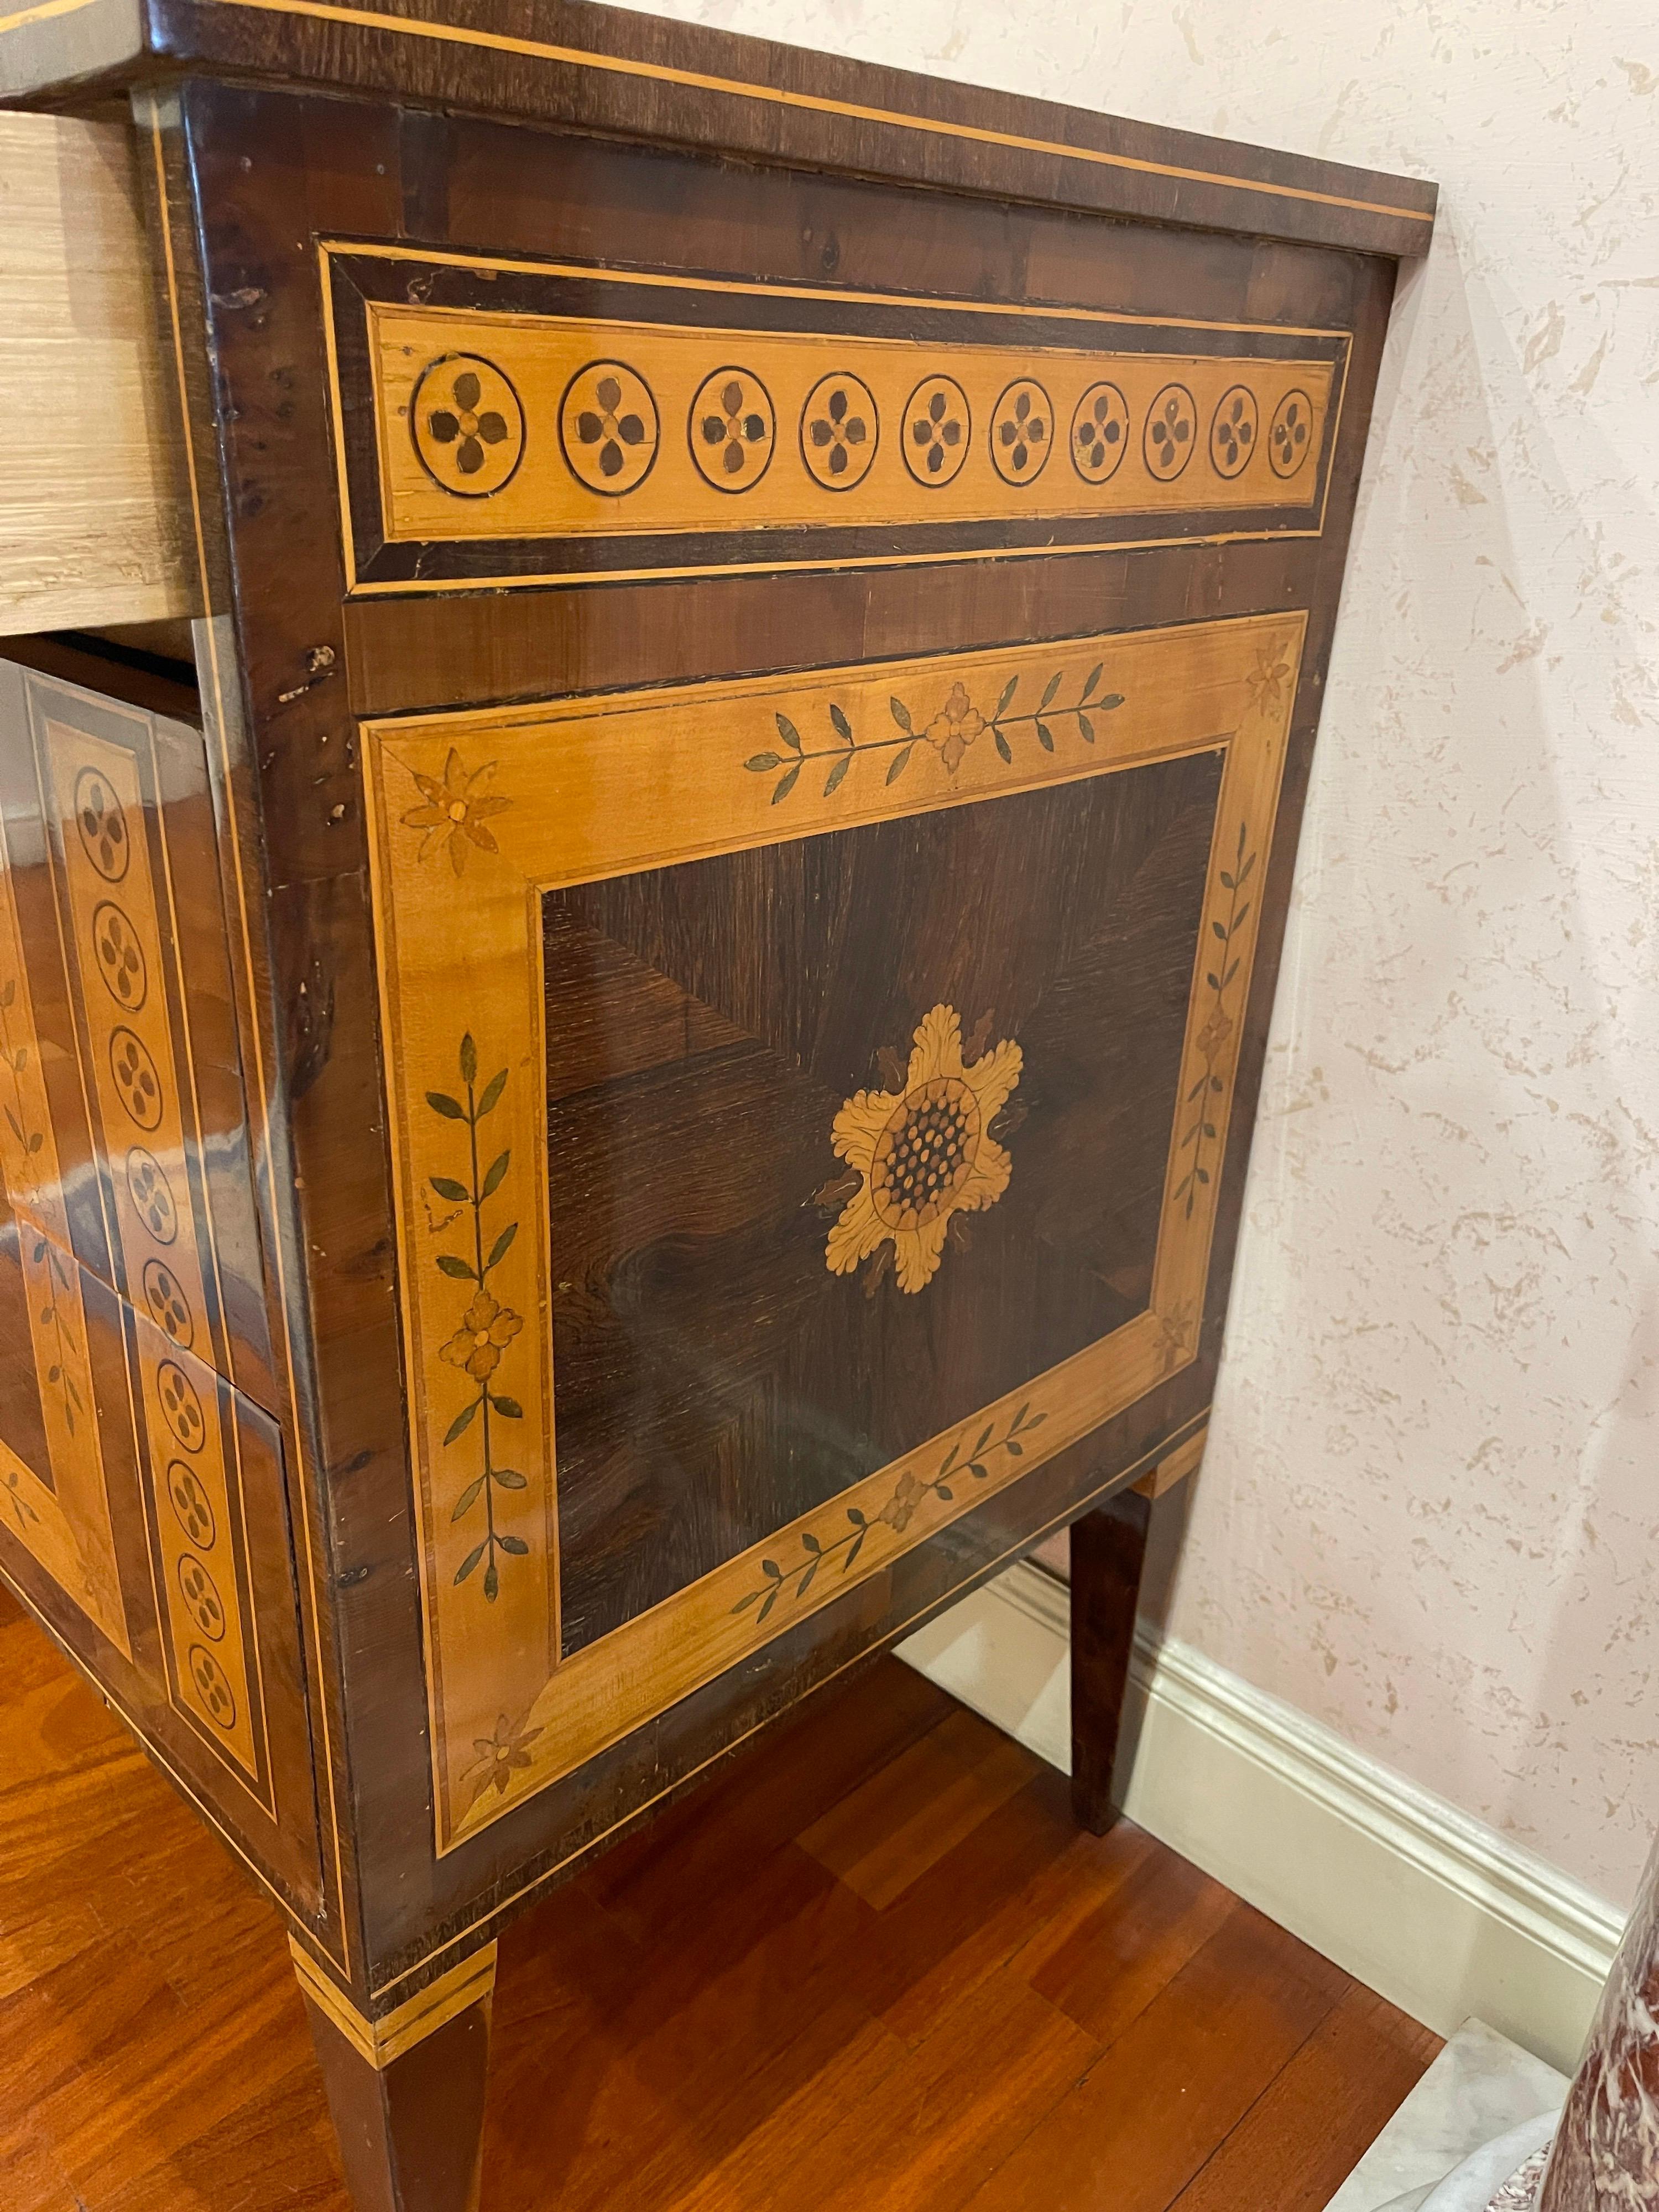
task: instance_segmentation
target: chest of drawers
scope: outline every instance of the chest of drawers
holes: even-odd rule
[[[88,0],[22,10],[0,25],[0,84],[15,104],[133,121],[15,115],[97,207],[65,229],[64,339],[35,369],[62,394],[80,550],[61,578],[19,493],[4,515],[12,629],[109,633],[18,641],[1,671],[0,1569],[283,1905],[360,2203],[453,2212],[471,2201],[496,1934],[520,1908],[792,1707],[1057,1528],[1075,1522],[1077,1803],[1102,1825],[1149,1492],[1202,1448],[1304,787],[1397,264],[1426,250],[1433,189],[553,0]],[[113,318],[106,375],[76,368],[94,292]],[[189,619],[184,647],[118,626]]]

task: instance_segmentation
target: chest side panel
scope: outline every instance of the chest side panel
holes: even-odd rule
[[[263,1376],[264,1314],[247,1194],[240,1069],[221,1060],[229,1010],[212,995],[224,954],[215,932],[211,822],[195,731],[10,662],[0,668],[0,746],[6,805],[0,856],[0,1290],[7,1313],[0,1397],[0,1565],[172,1772],[298,1911],[313,1908],[319,1885],[306,1696],[299,1662],[284,1455],[277,1422],[231,1377]]]
[[[228,394],[226,501],[270,882],[278,1013],[310,1007],[292,1122],[321,1453],[331,1468],[346,1703],[401,1719],[363,1742],[356,1784],[387,1878],[365,1904],[382,1972],[488,1912],[1201,1424],[1213,1374],[1295,831],[1390,283],[1385,266],[1345,254],[1117,223],[349,103],[201,87],[186,101],[194,202],[165,116],[155,140],[179,235],[200,224],[213,346]]]

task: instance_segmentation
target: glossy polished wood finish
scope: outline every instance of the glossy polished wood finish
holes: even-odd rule
[[[1185,133],[568,0],[390,8],[304,0],[239,13],[221,0],[146,0],[137,10],[111,0],[82,0],[50,10],[26,7],[4,18],[0,82],[13,98],[76,80],[126,82],[170,66],[196,74],[247,72],[284,80],[354,86],[422,105],[448,104],[599,133],[618,130],[714,152],[904,179],[996,200],[1035,200],[1088,211],[1407,258],[1426,252],[1437,196],[1433,185]]]
[[[19,91],[131,88],[197,572],[197,696],[158,704],[141,656],[107,659],[94,698],[41,649],[3,676],[8,884],[41,1146],[8,1159],[0,1298],[101,1310],[99,1486],[55,1431],[50,1352],[4,1376],[34,1528],[0,1518],[0,1566],[224,1827],[286,1905],[308,1997],[370,2072],[405,2074],[509,1918],[768,1728],[1047,1534],[1198,1448],[1212,1389],[1298,820],[1396,261],[1425,243],[1433,190],[546,0],[374,9],[228,0],[89,0],[0,26],[0,72]],[[409,2096],[339,2084],[394,2198],[423,2172]],[[1129,1598],[1119,1589],[1079,1709],[1096,1781],[1109,1766]],[[179,1373],[217,1455],[173,1473]]]
[[[1118,1816],[1112,1798],[1113,1769],[1129,1670],[1139,1595],[1151,1519],[1152,1499],[1139,1487],[1121,1493],[1073,1522],[1070,1532],[1072,1775],[1073,1808],[1081,1825],[1092,1833],[1103,1836]]]
[[[485,1996],[450,2017],[380,2067],[367,2059],[325,2010],[307,1994],[305,2007],[334,2125],[349,2193],[358,2212],[477,2212],[485,2094],[489,2064],[491,1999]]]
[[[892,1661],[778,1735],[756,1759],[549,1901],[503,1948],[485,2130],[482,2212],[561,2203],[577,2212],[707,2212],[716,2204],[812,2212],[856,2203],[886,2212],[958,2212],[1010,2167],[1031,2203],[1047,2203],[1065,2137],[1119,2072],[1130,2087],[1091,2138],[1114,2212],[1317,2212],[1435,2052],[1437,2041],[1128,1825],[1101,1842],[1076,1831],[1059,1778]],[[0,1597],[0,2192],[12,2212],[347,2212],[302,2003],[286,1969],[283,1923],[139,1757],[119,1723]]]

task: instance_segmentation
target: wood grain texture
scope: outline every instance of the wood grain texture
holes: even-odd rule
[[[16,440],[0,485],[0,634],[170,619],[191,611],[184,520],[169,440],[131,135],[118,124],[13,113],[0,117],[0,321],[9,402],[21,418],[51,425],[50,433]]]
[[[935,185],[1010,198],[1040,196],[1098,212],[1224,227],[1266,236],[1330,240],[1364,252],[1410,254],[1425,252],[1436,194],[1429,185],[1062,107],[647,17],[621,24],[592,6],[374,9],[326,0],[155,1],[47,0],[12,15],[0,53],[9,91],[154,70],[153,59],[380,90],[604,131],[647,109],[659,136],[715,150],[926,179]]]
[[[491,2005],[488,1996],[477,2000],[384,2065],[372,2064],[341,2031],[331,2014],[307,1993],[305,2003],[354,2212],[477,2212]]]
[[[399,1193],[400,1286],[416,1394],[441,1848],[477,1831],[806,1612],[1022,1476],[1193,1360],[1255,931],[1300,659],[1302,624],[1293,617],[1062,641],[925,660],[368,726],[365,765]],[[805,1210],[835,1172],[831,1133],[871,1106],[883,1048],[917,1069],[921,1015],[1031,1054],[1023,1178],[974,1237],[988,1257],[954,1265],[925,1317],[890,1291],[861,1309],[823,1276],[847,1267]],[[684,1467],[730,1462],[700,1520],[680,1499]],[[570,1467],[571,1572],[563,1572],[565,1492],[544,1474],[556,1426]],[[513,1039],[550,1037],[544,1081],[514,1069]],[[1109,1196],[1091,1217],[1066,1194],[1092,1180]],[[978,927],[963,933],[961,886],[978,884]],[[643,865],[678,852],[705,865],[663,873]],[[552,1307],[550,1347],[523,1319]]]
[[[548,897],[543,959],[549,998],[550,1231],[557,1260],[553,1345],[563,1650],[575,1650],[1128,1321],[1150,1304],[1168,1144],[1156,1117],[1123,1111],[1142,1085],[1174,1098],[1221,763],[1211,754],[1073,792],[1026,794],[993,811],[953,810]],[[1019,1080],[989,1127],[1009,1168],[981,1211],[945,1215],[927,1280],[906,1278],[886,1237],[858,1269],[831,1267],[860,1172],[833,1143],[850,1098],[879,1097],[878,1119],[899,1110],[886,1067],[909,1063],[918,1018],[937,1002],[957,1011],[981,1054],[1018,1039]],[[976,927],[960,935],[960,885],[976,884]],[[684,1495],[687,1467],[710,1469],[694,1498]]]
[[[1073,1807],[1080,1824],[1095,1834],[1103,1834],[1117,1816],[1111,1792],[1152,1509],[1151,1498],[1139,1484],[1085,1513],[1072,1524],[1070,1540],[1072,1771]]]
[[[665,142],[676,32],[593,18],[591,27],[650,49],[645,70],[566,64],[562,86],[628,86],[633,123],[609,137],[511,122],[538,58],[486,42],[500,92],[495,116],[351,93],[352,72],[423,32],[283,15],[291,70],[332,66],[331,95],[199,79],[161,96],[151,149],[214,621],[199,632],[253,1127],[270,1217],[261,1231],[279,1330],[307,1353],[285,1397],[307,1600],[319,1626],[313,1675],[342,1917],[332,1942],[362,1937],[351,1987],[367,2009],[398,1999],[820,1683],[1188,1437],[1207,1406],[1289,866],[1392,271],[1333,242],[1303,247],[1177,225],[1082,221],[1053,181],[1012,197],[878,173],[868,119],[841,112],[835,160],[708,161],[696,132]],[[843,1583],[820,1573],[798,1607],[734,1577],[773,1555],[748,1469],[729,1489],[757,1534],[749,1547],[579,1649],[563,1651],[547,1495],[552,1410],[536,1324],[559,1281],[541,1192],[544,904],[612,878],[891,824],[1012,765],[942,685],[919,706],[940,732],[887,783],[901,740],[854,759],[752,769],[778,733],[726,754],[732,701],[819,670],[869,672],[854,731],[890,714],[892,665],[951,663],[981,719],[965,666],[1047,641],[1121,638],[1286,622],[1305,609],[1305,651],[1277,688],[1285,793],[1269,846],[1214,848],[1268,965],[1200,967],[1165,1179],[1170,1203],[1194,1224],[1154,1266],[1153,1323],[1125,1322],[1122,1370],[1066,1395],[1066,1422],[955,1519],[942,1463],[894,1462],[887,1491],[813,1503],[775,1532],[805,1583],[814,1539],[854,1506],[880,1525]],[[347,551],[327,495],[335,450],[369,429],[346,393],[332,419],[317,239],[351,240],[453,271],[489,252],[498,289],[536,261],[815,294],[813,313],[854,337],[876,295],[1036,319],[1062,310],[1267,331],[1351,333],[1348,380],[1331,445],[1322,537],[1261,543],[1181,542],[932,569],[642,578],[572,589],[343,603]],[[377,837],[360,774],[366,716],[420,768],[395,812],[416,853],[392,946],[375,941]],[[474,1024],[477,1097],[505,1070],[477,1170],[426,1093],[467,1089],[459,1034],[419,1027],[460,1007]],[[464,1287],[437,1257],[489,1269],[492,1307],[468,1321],[477,1285],[422,1319],[428,1358],[403,1359],[398,1297],[434,1261],[421,1297]],[[494,929],[512,905],[517,933],[501,1033],[484,1036],[484,964],[449,971],[447,949]],[[1023,796],[1068,778],[1087,737],[1024,726],[1007,739]],[[437,955],[408,1002],[434,1060],[417,1065],[376,997],[426,932]],[[416,1164],[399,1255],[389,1171],[414,1111],[447,1147]],[[606,1290],[651,1289],[692,1247],[644,1235]],[[641,1545],[592,1617],[624,1616],[659,1584],[637,1570]],[[1206,731],[1190,672],[1153,691],[1191,704],[1196,750],[1238,723],[1226,708]],[[269,10],[242,9],[240,68],[270,64]],[[569,834],[550,871],[517,848],[532,817]],[[515,775],[451,792],[449,751],[469,781],[511,737]],[[457,1186],[489,1227],[470,1261],[451,1213]],[[1238,919],[1218,872],[1200,931],[1210,945]],[[485,1418],[515,1445],[477,1490]],[[456,807],[495,842],[428,834]],[[443,45],[453,89],[470,69],[465,37]],[[1272,778],[1255,777],[1246,818],[1273,814]],[[706,122],[747,94],[702,84]],[[688,1530],[690,1569],[720,1553],[701,1525]],[[153,28],[188,53],[196,19]],[[420,1468],[425,1529],[415,1527],[410,1466]],[[435,1694],[422,1712],[423,1632]]]
[[[866,1686],[800,1721],[734,1785],[701,1792],[526,1921],[501,1954],[479,2212],[557,2203],[561,2212],[954,2212],[973,2199],[1224,2212],[1316,2212],[1433,2054],[1437,2042],[1127,1826],[1102,1840],[1079,1835],[1066,1814],[1064,1781],[1029,1759],[1012,1795],[998,1782],[963,1810],[961,1778],[993,1776],[1013,1747],[894,1662]],[[0,1599],[0,2168],[9,2212],[173,2212],[234,2203],[241,2212],[348,2212],[282,1928],[33,1627]],[[1090,2188],[1077,2191],[1083,2100],[1104,2114]],[[830,1869],[825,1853],[881,1880],[879,1905]],[[948,1848],[918,1849],[937,1806]]]

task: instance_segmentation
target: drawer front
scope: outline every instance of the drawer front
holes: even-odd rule
[[[217,890],[198,733],[13,663],[0,668],[0,761],[7,799],[0,854],[0,1566],[112,1698],[156,1755],[298,1905],[315,1905],[319,1875],[284,1457],[277,1422],[229,1377],[268,1380],[236,1063],[222,1051],[231,1009],[210,995],[224,956],[210,934]]]
[[[162,216],[183,267],[198,235],[217,388],[191,403],[218,431],[270,889],[277,1023],[313,1012],[294,1139],[324,1464],[334,1469],[335,1603],[353,1764],[371,1954],[384,1972],[565,1863],[801,1697],[1194,1434],[1209,1407],[1300,805],[1392,278],[1375,258],[1202,234],[298,94],[197,85],[153,122]]]

